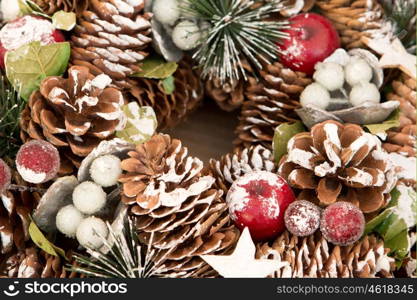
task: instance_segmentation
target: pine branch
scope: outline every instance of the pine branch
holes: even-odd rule
[[[8,156],[13,159],[22,143],[19,136],[20,131],[19,124],[20,115],[25,106],[26,102],[19,97],[17,92],[9,82],[6,77],[0,74],[0,157]]]
[[[242,78],[247,79],[242,61],[246,60],[257,69],[261,69],[263,63],[270,63],[278,59],[279,50],[277,46],[279,40],[288,37],[282,30],[288,26],[287,22],[274,20],[273,14],[278,12],[284,8],[281,0],[276,0],[266,3],[250,0],[188,0],[183,8],[198,19],[208,23],[209,27],[193,57],[198,61],[202,70],[202,77],[217,78],[222,82],[238,80]]]

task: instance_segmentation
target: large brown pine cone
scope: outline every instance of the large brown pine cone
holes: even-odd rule
[[[247,173],[254,171],[265,171],[276,172],[276,167],[272,156],[272,152],[260,145],[242,149],[238,149],[233,153],[227,154],[223,156],[218,160],[210,160],[208,169],[206,170],[216,179],[215,186],[217,188],[223,190],[225,196],[229,190],[234,181]]]
[[[256,257],[263,259],[275,259],[289,263],[276,271],[273,276],[277,278],[347,278],[358,277],[362,278],[387,277],[393,277],[392,273],[395,268],[395,259],[388,257],[389,249],[384,248],[384,242],[373,236],[366,236],[361,240],[350,246],[335,246],[329,243],[323,238],[319,232],[314,235],[302,238],[293,235],[286,231],[281,235],[271,244],[258,244]]]
[[[43,10],[46,14],[51,15],[58,11],[63,10],[67,12],[74,12],[78,15],[81,15],[82,12],[87,9],[89,1],[90,0],[31,0],[35,3]]]
[[[55,77],[48,77],[41,84],[40,90],[33,93],[30,98],[28,104],[22,113],[20,123],[22,141],[32,139],[47,140],[58,148],[61,155],[61,174],[71,173],[74,166],[78,168],[83,157],[87,156],[102,140],[111,139],[121,122],[123,114],[121,108],[124,103],[123,95],[119,89],[110,86],[111,79],[103,74],[96,77],[89,73],[88,67],[74,66],[68,70],[69,78]]]
[[[30,246],[8,257],[7,259],[0,263],[0,278],[4,277],[7,278],[74,278],[83,277],[77,273],[71,272],[65,269],[66,261],[60,257],[55,256],[48,254],[42,250],[39,249],[34,246]]]
[[[295,72],[282,66],[279,62],[265,66],[261,72],[259,80],[253,77],[249,77],[249,81],[245,89],[245,95],[246,99],[243,103],[239,126],[237,128],[238,139],[234,142],[240,147],[248,147],[254,144],[260,144],[267,148],[271,149],[275,128],[282,123],[294,121],[299,119],[294,110],[300,106],[299,101],[299,96],[306,86],[311,83],[311,79],[307,77],[305,73]]]
[[[194,111],[201,102],[204,94],[204,88],[202,85],[199,72],[193,68],[192,60],[186,56],[179,64],[177,71],[173,74],[175,89],[173,93],[167,94],[160,80],[143,78],[139,78],[128,80],[133,85],[129,92],[129,98],[138,102],[140,106],[151,106],[155,111],[158,121],[158,129],[172,128],[189,115],[190,112]]]
[[[396,181],[388,155],[382,148],[379,139],[375,136],[364,131],[360,126],[353,124],[341,124],[335,121],[327,121],[316,125],[309,132],[299,133],[288,142],[288,154],[281,159],[279,170],[280,175],[286,179],[292,187],[302,190],[299,199],[313,200],[317,197],[320,204],[326,206],[337,201],[346,201],[351,202],[360,208],[365,213],[375,212],[386,205],[390,198],[390,193]]]
[[[210,269],[198,256],[204,254],[221,254],[233,247],[238,239],[239,231],[230,222],[226,203],[221,200],[222,191],[212,188],[215,180],[212,176],[202,176],[203,163],[199,159],[188,156],[186,148],[182,146],[180,140],[172,139],[168,135],[158,134],[145,143],[137,146],[135,151],[128,152],[129,158],[121,162],[124,173],[119,180],[123,183],[122,201],[130,207],[130,213],[136,218],[136,226],[141,241],[148,244],[152,233],[154,233],[152,247],[160,251],[159,258],[155,263],[165,267],[172,276],[183,277],[206,276],[205,271]]]
[[[30,215],[32,211],[37,205],[42,195],[37,191],[33,191],[27,190],[33,187],[27,187],[27,183],[23,180],[17,172],[13,172],[12,177],[12,183],[22,187],[22,191],[16,190],[11,191],[9,190],[1,195],[0,208],[0,255],[8,253],[14,250],[22,250],[25,246],[25,242],[30,239],[28,229],[30,222]],[[26,186],[26,190],[23,190]]]
[[[88,67],[95,76],[104,73],[110,76],[118,87],[123,88],[129,88],[130,86],[126,79],[134,73],[140,71],[140,63],[148,54],[145,49],[150,43],[151,24],[150,23],[151,14],[144,12],[144,1],[132,1],[122,0],[118,1],[110,0],[90,0],[89,9],[82,13],[71,37],[72,45],[72,52],[71,63],[74,65],[82,65]]]
[[[372,32],[381,28],[383,22],[384,12],[377,0],[317,0],[316,5],[321,9],[320,13],[330,19],[338,31],[341,38],[342,45],[347,49],[358,48],[364,48],[365,44],[361,40],[362,37],[367,37],[371,36]]]
[[[387,138],[383,145],[384,149],[389,152],[396,152],[413,158],[416,154],[416,80],[403,73],[399,78],[392,83],[393,91],[386,96],[388,100],[396,100],[400,102],[400,127],[391,129],[387,132]]]

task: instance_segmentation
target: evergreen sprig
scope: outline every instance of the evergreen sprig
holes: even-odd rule
[[[162,266],[155,264],[156,259],[162,257],[158,251],[150,246],[141,245],[137,234],[132,223],[130,217],[123,231],[118,233],[114,231],[111,225],[107,223],[109,231],[109,237],[114,243],[110,243],[107,239],[103,238],[104,247],[109,251],[87,249],[90,256],[75,254],[73,256],[78,266],[69,266],[68,269],[70,271],[84,274],[88,276],[100,278],[138,278],[161,277],[165,277],[166,269]],[[148,245],[152,245],[153,235],[152,233]]]
[[[282,30],[288,27],[288,22],[274,19],[273,14],[278,12],[285,7],[281,0],[273,0],[269,2],[248,0],[186,0],[186,4],[183,9],[198,19],[208,23],[209,27],[193,57],[197,60],[201,67],[203,77],[218,78],[223,82],[237,80],[246,77],[242,61],[246,59],[256,69],[262,69],[262,63],[270,63],[278,59],[279,51],[277,45],[279,40],[288,36]]]
[[[9,82],[4,75],[0,74],[0,157],[4,157],[6,156],[13,159],[22,143],[19,137],[19,123],[20,115],[25,106],[26,102],[19,97],[18,93]]]

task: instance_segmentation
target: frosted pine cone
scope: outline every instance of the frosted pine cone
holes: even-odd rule
[[[68,12],[76,12],[78,16],[79,15],[85,10],[86,10],[88,6],[89,0],[33,0],[33,2],[37,4],[46,14],[51,15],[52,15],[56,12],[62,10]]]
[[[279,173],[295,188],[303,190],[299,197],[311,199],[317,197],[321,205],[327,206],[337,201],[346,201],[351,202],[360,208],[365,213],[375,212],[386,205],[390,198],[390,192],[395,184],[396,179],[386,152],[381,147],[381,143],[377,137],[364,131],[360,126],[352,124],[343,125],[334,121],[328,121],[315,125],[310,132],[298,133],[288,143],[288,154],[281,159]]]
[[[69,78],[55,77],[48,77],[41,84],[40,90],[32,94],[26,107],[22,113],[20,123],[22,139],[25,141],[31,139],[47,140],[59,149],[61,156],[61,168],[60,173],[71,173],[73,165],[78,168],[81,160],[91,152],[102,140],[111,139],[121,123],[123,116],[121,108],[124,103],[124,99],[120,90],[110,86],[111,80],[108,76],[103,74],[96,77],[89,73],[88,67],[74,66],[68,70]]]
[[[393,277],[392,273],[395,268],[395,260],[388,256],[389,249],[385,248],[383,241],[379,240],[374,236],[366,236],[361,240],[350,246],[335,246],[327,242],[319,233],[306,237],[302,238],[292,235],[286,231],[271,244],[258,244],[256,257],[262,259],[275,259],[289,263],[277,270],[272,277],[281,278],[349,278],[358,277],[362,278],[389,277]]]
[[[122,168],[125,172],[120,179],[123,184],[122,202],[130,206],[130,213],[135,216],[137,228],[141,242],[149,244],[151,233],[155,234],[153,239],[152,246],[161,251],[155,264],[164,266],[175,277],[206,276],[200,272],[209,268],[198,256],[204,254],[222,253],[235,245],[239,234],[237,229],[230,222],[226,203],[220,199],[222,192],[212,187],[215,180],[212,176],[203,176],[201,172],[203,168],[203,164],[199,159],[188,156],[186,148],[182,147],[181,142],[166,135],[159,134],[151,138],[148,142],[137,146],[135,151],[128,152],[129,157],[122,162]]]
[[[300,107],[299,100],[299,96],[306,86],[311,83],[311,79],[307,77],[304,73],[296,72],[283,67],[279,62],[265,66],[261,72],[259,82],[255,77],[250,77],[245,90],[245,95],[246,99],[242,107],[239,126],[237,128],[238,137],[235,143],[239,146],[246,147],[255,144],[260,144],[267,148],[271,149],[272,142],[275,128],[282,123],[295,121],[300,119],[293,110]]]
[[[202,101],[204,93],[204,89],[200,80],[199,72],[193,68],[192,60],[186,56],[179,64],[177,71],[173,74],[175,89],[172,94],[167,94],[160,81],[158,80],[142,78],[131,79],[132,87],[129,92],[130,98],[138,102],[140,106],[151,106],[155,111],[158,121],[158,129],[171,128],[187,117],[189,113],[195,110]]]
[[[416,154],[416,80],[403,73],[398,80],[394,80],[392,84],[393,91],[386,96],[388,100],[396,100],[400,102],[400,127],[391,129],[387,132],[387,138],[382,147],[389,152],[396,152],[413,158]]]
[[[224,191],[224,195],[226,195],[229,189],[235,180],[249,172],[256,171],[265,171],[276,172],[276,167],[273,161],[272,152],[269,150],[259,145],[241,150],[236,150],[235,153],[227,154],[220,158],[220,160],[210,160],[208,171],[216,179],[215,186]]]
[[[145,49],[150,43],[151,24],[150,23],[151,14],[144,12],[144,0],[136,0],[132,1],[122,0],[118,1],[108,0],[89,0],[89,9],[83,12],[79,18],[78,23],[71,38],[72,44],[72,56],[71,61],[73,65],[82,65],[88,67],[93,75],[98,75],[103,73],[110,76],[115,84],[121,88],[129,88],[130,84],[126,81],[127,77],[140,70],[140,63],[148,54]]]

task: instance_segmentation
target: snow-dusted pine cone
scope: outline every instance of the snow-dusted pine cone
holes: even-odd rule
[[[265,66],[260,73],[260,79],[250,77],[245,89],[245,95],[246,99],[243,103],[239,126],[237,128],[237,139],[235,143],[240,147],[248,147],[254,144],[260,144],[267,148],[271,149],[275,128],[282,123],[294,121],[299,119],[294,110],[300,106],[299,101],[299,96],[306,86],[311,83],[311,79],[305,74],[300,72],[296,72],[284,67],[277,62],[273,64]]]
[[[71,173],[73,166],[78,168],[81,160],[91,152],[102,140],[111,139],[121,122],[123,115],[121,108],[124,103],[124,99],[120,90],[114,87],[110,87],[111,78],[103,74],[96,77],[89,73],[89,69],[81,66],[73,66],[68,70],[69,78],[55,77],[48,77],[41,84],[40,90],[32,94],[26,107],[22,113],[20,123],[22,140],[26,141],[30,139],[47,140],[58,148],[61,155],[61,174]]]
[[[72,45],[72,54],[71,63],[74,65],[82,65],[88,67],[95,76],[103,73],[109,75],[117,86],[121,88],[130,88],[131,86],[126,79],[134,73],[140,71],[140,63],[148,54],[145,49],[150,43],[151,24],[150,23],[151,14],[144,12],[144,0],[138,0],[130,1],[126,0],[89,0],[89,9],[82,13],[71,37]]]
[[[74,12],[78,15],[81,15],[82,12],[87,9],[89,1],[90,0],[31,0],[35,3],[43,10],[46,14],[51,15],[58,11],[63,10],[67,12]]]
[[[194,111],[201,102],[204,94],[204,88],[201,82],[199,72],[194,67],[190,58],[186,56],[179,64],[177,71],[173,74],[175,89],[171,94],[167,94],[160,80],[141,78],[133,79],[129,80],[133,87],[129,90],[130,99],[138,102],[140,106],[151,106],[155,111],[158,121],[158,129],[172,128],[189,115],[190,112]]]
[[[223,156],[218,160],[210,159],[208,170],[207,170],[216,180],[215,184],[216,188],[223,190],[225,196],[235,180],[249,172],[256,171],[265,171],[276,172],[276,167],[273,161],[272,152],[260,145],[256,145],[242,150],[238,149],[233,153],[227,154]]]
[[[297,134],[288,143],[288,154],[281,159],[279,170],[280,175],[286,179],[292,187],[303,190],[297,198],[307,200],[318,199],[321,205],[327,206],[337,201],[347,201],[356,205],[365,213],[372,213],[385,206],[390,199],[390,192],[397,181],[387,152],[382,149],[380,140],[375,136],[364,131],[360,126],[353,124],[343,124],[333,121],[325,121],[314,126],[311,131]]]
[[[362,37],[368,37],[381,28],[383,21],[384,12],[377,0],[317,0],[316,4],[320,9],[320,13],[322,14],[331,20],[340,34],[342,44],[346,49],[359,48],[364,48],[365,44],[361,40]]]
[[[149,245],[152,233],[154,234],[151,246],[160,251],[159,260],[154,263],[165,266],[174,277],[205,276],[201,271],[209,268],[198,256],[204,254],[221,254],[233,247],[238,239],[239,231],[231,224],[226,203],[221,199],[222,191],[213,188],[215,180],[211,175],[205,176],[201,174],[204,165],[199,159],[188,156],[187,150],[178,139],[171,139],[168,135],[158,134],[145,143],[137,146],[135,151],[128,152],[129,158],[122,161],[122,167],[124,174],[119,178],[123,185],[122,202],[130,206],[130,213],[136,218],[136,226],[141,241]]]
[[[392,273],[395,268],[395,260],[388,256],[389,249],[384,248],[384,242],[371,235],[366,236],[361,240],[350,246],[335,246],[329,243],[322,237],[320,233],[303,238],[295,236],[286,231],[282,234],[271,244],[258,244],[256,257],[263,259],[275,259],[288,263],[275,271],[273,277],[280,278],[347,278],[358,277],[362,278],[387,277],[393,277]]]
[[[387,132],[387,138],[382,147],[389,152],[396,152],[413,158],[416,154],[416,80],[405,74],[401,74],[400,78],[392,82],[393,91],[387,94],[387,99],[392,100],[396,100],[400,102],[400,127],[391,129]]]

